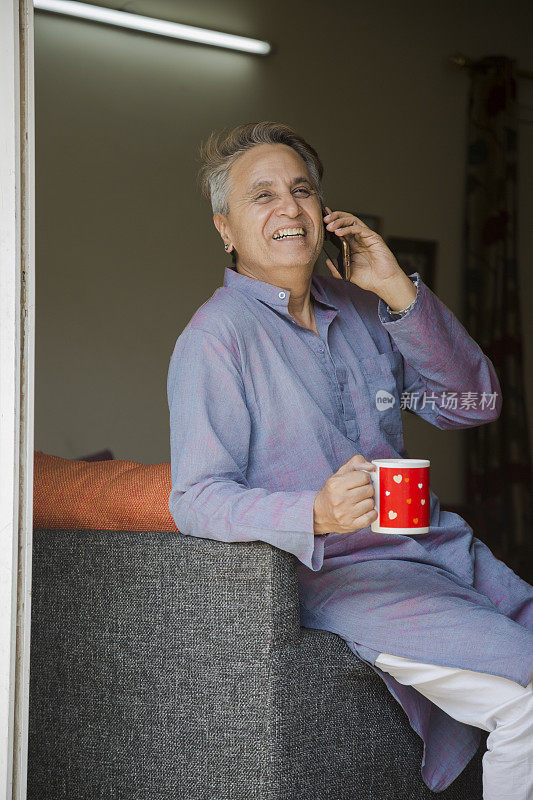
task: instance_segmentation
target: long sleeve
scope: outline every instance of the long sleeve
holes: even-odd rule
[[[305,566],[314,571],[320,570],[323,562],[325,535],[314,535],[313,505],[316,491],[271,491],[261,488],[250,488],[246,478],[252,430],[252,421],[246,399],[238,352],[213,334],[190,324],[178,338],[169,365],[167,391],[170,416],[170,432],[172,488],[169,498],[169,510],[180,532],[184,534],[230,542],[261,540],[295,555]]]
[[[501,387],[492,363],[447,306],[436,296],[416,272],[408,276],[413,280],[418,277],[417,297],[409,311],[401,319],[392,319],[381,297],[378,303],[378,316],[403,358],[403,373],[402,406],[442,429],[472,427],[496,420],[500,415],[502,404]]]

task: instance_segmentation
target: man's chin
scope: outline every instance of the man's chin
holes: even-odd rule
[[[317,254],[313,255],[309,248],[305,248],[301,247],[298,252],[298,248],[291,248],[291,250],[286,252],[271,252],[272,261],[276,263],[276,265],[288,268],[293,267],[301,267],[311,262],[314,264],[318,258]]]

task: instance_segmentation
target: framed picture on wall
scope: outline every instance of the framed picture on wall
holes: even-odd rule
[[[437,242],[433,240],[413,239],[398,237],[388,237],[386,243],[396,258],[400,267],[408,274],[417,271],[426,285],[434,292],[434,284],[436,264],[437,246]]]

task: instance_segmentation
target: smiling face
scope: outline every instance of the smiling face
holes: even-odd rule
[[[310,274],[321,250],[323,242],[323,224],[320,200],[308,168],[303,159],[294,149],[284,144],[259,144],[237,157],[229,172],[229,211],[228,215],[214,214],[214,221],[225,242],[232,244],[237,253],[237,266],[256,275],[271,273],[273,269],[300,270]]]

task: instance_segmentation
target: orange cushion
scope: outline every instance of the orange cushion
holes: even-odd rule
[[[177,527],[169,511],[168,502],[171,486],[170,463],[147,465],[129,461],[113,460],[89,462],[71,460],[34,451],[34,464],[33,526],[37,529],[92,529],[97,530],[177,532]]]

